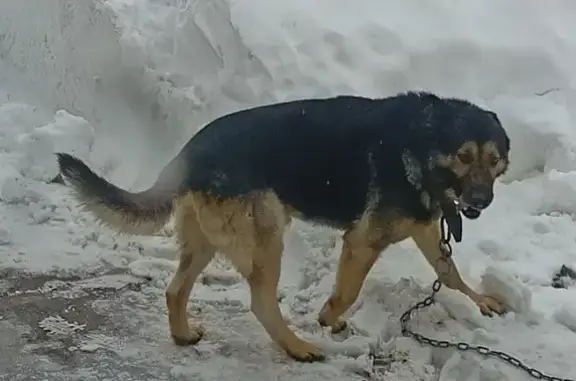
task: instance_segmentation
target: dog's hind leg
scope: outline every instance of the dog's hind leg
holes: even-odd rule
[[[449,288],[457,290],[468,296],[473,301],[477,304],[483,314],[490,315],[494,312],[500,314],[505,311],[504,306],[498,301],[492,297],[480,294],[471,289],[463,280],[459,273],[455,263],[451,257],[444,261],[440,260],[443,254],[439,247],[441,237],[439,221],[437,220],[428,224],[423,224],[414,230],[412,237],[418,247],[435,270],[441,282]]]
[[[203,337],[203,330],[197,325],[189,326],[187,314],[187,306],[193,286],[197,278],[214,256],[215,248],[210,244],[200,228],[195,211],[190,203],[184,199],[179,204],[176,211],[176,227],[178,242],[180,246],[180,260],[178,268],[166,290],[166,302],[168,310],[170,331],[174,342],[178,345],[194,345]]]
[[[288,326],[281,313],[277,297],[277,288],[280,276],[284,231],[289,219],[284,207],[275,195],[271,193],[221,201],[215,201],[203,196],[196,197],[197,208],[200,212],[202,229],[219,251],[226,255],[237,269],[245,278],[250,286],[251,298],[251,309],[271,338],[293,358],[300,361],[318,361],[324,359],[321,351],[312,344],[299,338]]]

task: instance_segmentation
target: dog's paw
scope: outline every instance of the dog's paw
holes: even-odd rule
[[[303,340],[298,340],[298,341],[289,346],[286,346],[285,349],[289,356],[298,361],[303,362],[316,362],[325,360],[325,356],[319,348],[308,342]]]
[[[486,295],[479,295],[479,298],[475,301],[480,310],[483,315],[488,316],[493,316],[494,313],[500,315],[506,312],[506,308],[505,305],[493,297]]]
[[[346,320],[342,319],[337,319],[335,323],[331,325],[327,324],[325,320],[321,317],[318,318],[318,324],[319,322],[320,326],[325,327],[330,326],[331,328],[331,333],[333,334],[337,334],[345,330],[348,326],[348,324]]]
[[[175,344],[179,346],[185,346],[194,345],[198,343],[202,339],[204,332],[202,328],[196,326],[192,326],[187,335],[183,336],[172,334],[172,338]]]
[[[348,324],[344,319],[340,318],[340,313],[335,313],[335,311],[340,311],[342,309],[337,298],[331,297],[324,305],[321,310],[318,316],[317,320],[321,327],[331,327],[331,333],[336,334],[346,329]]]

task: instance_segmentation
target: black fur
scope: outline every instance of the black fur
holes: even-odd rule
[[[308,219],[341,227],[348,226],[362,215],[365,209],[370,186],[376,187],[380,197],[378,207],[383,210],[396,209],[413,218],[424,220],[432,218],[432,211],[424,207],[420,200],[420,191],[407,179],[403,156],[407,151],[413,155],[422,172],[422,178],[416,180],[423,183],[430,171],[427,165],[434,151],[446,154],[453,153],[466,140],[488,141],[496,139],[504,153],[508,145],[506,134],[491,112],[487,112],[465,101],[453,99],[443,99],[429,93],[408,93],[388,98],[375,100],[361,97],[343,96],[325,99],[303,100],[264,106],[231,114],[215,120],[194,136],[174,160],[186,164],[186,176],[182,184],[183,189],[201,190],[222,197],[234,197],[260,190],[272,189],[284,203],[300,211]]]
[[[422,190],[435,197],[436,189],[454,186],[451,175],[434,167],[431,160],[436,153],[453,154],[464,141],[496,141],[504,157],[509,150],[509,140],[496,115],[463,100],[443,98],[424,92],[410,92],[382,99],[373,99],[350,96],[302,100],[263,106],[234,113],[216,119],[195,135],[161,173],[155,186],[180,194],[190,190],[202,191],[223,198],[246,196],[258,191],[273,190],[283,203],[301,212],[306,219],[339,228],[347,228],[363,214],[368,203],[378,201],[372,206],[381,211],[395,210],[403,216],[420,220],[430,220],[438,211],[436,198],[428,207],[422,201]],[[64,174],[70,173],[70,165],[78,168],[79,164],[61,157],[60,165]],[[91,176],[83,167],[76,175],[94,186]],[[118,194],[117,188],[95,188],[94,192]]]

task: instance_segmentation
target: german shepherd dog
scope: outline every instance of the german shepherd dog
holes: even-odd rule
[[[77,200],[101,223],[127,234],[151,234],[163,227],[174,213],[180,252],[179,266],[165,292],[171,336],[177,345],[194,345],[204,334],[200,327],[188,322],[187,305],[195,280],[218,251],[225,255],[248,282],[251,294],[251,310],[273,340],[293,358],[302,361],[318,361],[324,358],[322,351],[312,344],[297,337],[284,320],[277,301],[277,287],[280,275],[284,233],[292,217],[343,231],[343,246],[337,271],[335,289],[319,313],[318,322],[338,333],[347,325],[341,317],[357,298],[367,275],[382,251],[390,245],[411,237],[446,286],[464,293],[487,315],[504,312],[504,305],[492,297],[476,293],[462,279],[454,263],[449,259],[449,273],[443,273],[437,260],[441,257],[439,218],[453,212],[458,202],[468,218],[477,218],[492,202],[494,180],[508,169],[510,141],[496,114],[464,100],[440,97],[428,92],[408,92],[380,99],[351,96],[339,96],[323,99],[307,99],[267,105],[232,113],[215,119],[192,137],[173,160],[163,169],[151,189],[134,193],[118,188],[96,174],[80,160],[68,154],[57,153],[61,173],[73,189]]]

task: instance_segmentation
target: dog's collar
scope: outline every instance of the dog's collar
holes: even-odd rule
[[[457,204],[450,200],[444,198],[439,202],[442,214],[445,219],[456,242],[460,242],[462,240],[463,228],[462,218]]]

